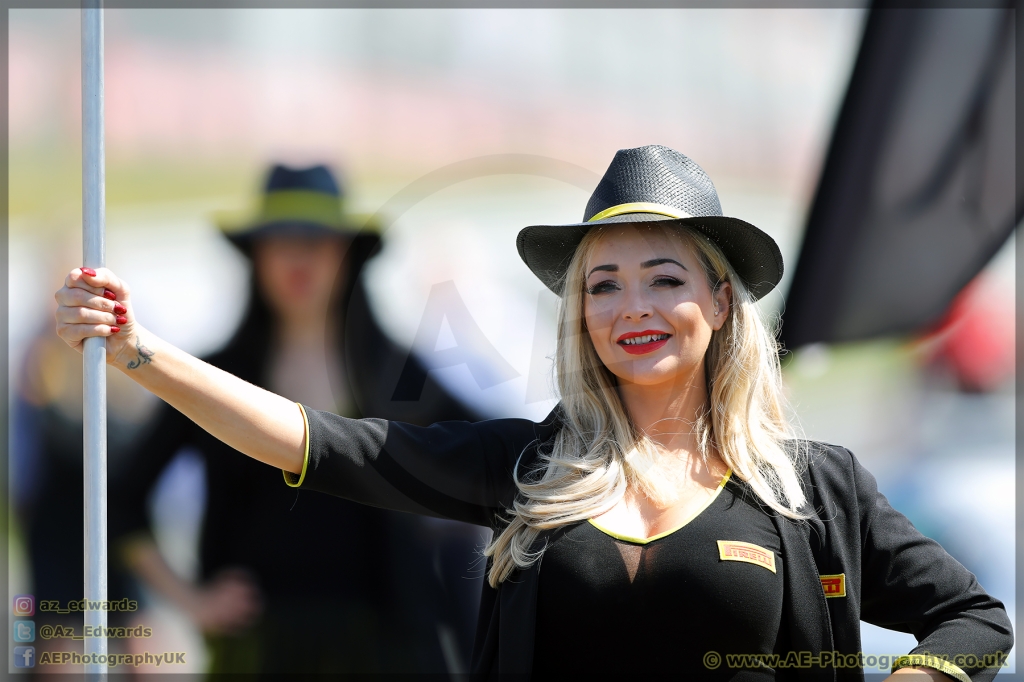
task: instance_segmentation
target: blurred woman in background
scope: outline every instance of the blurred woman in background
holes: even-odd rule
[[[465,580],[479,534],[472,527],[438,526],[413,517],[282,488],[279,474],[219,442],[180,413],[164,404],[147,437],[138,444],[127,468],[116,475],[125,483],[112,490],[111,511],[112,548],[147,586],[183,610],[207,636],[212,654],[211,672],[457,672],[464,669],[473,625],[458,617],[458,605],[474,598],[475,581]],[[278,165],[269,174],[260,215],[253,222],[220,225],[227,235],[254,263],[248,312],[231,341],[207,361],[249,382],[326,411],[346,416],[398,417],[418,423],[476,417],[428,379],[420,401],[395,402],[389,399],[409,354],[396,347],[376,324],[358,279],[363,267],[380,246],[379,235],[342,210],[342,196],[335,178],[324,165],[297,170]],[[168,565],[152,538],[146,512],[147,498],[173,455],[189,445],[201,453],[206,469],[206,501],[200,541],[200,581],[194,584],[178,576]],[[445,596],[445,577],[434,570],[435,563],[465,568],[447,584],[460,594]],[[326,526],[346,528],[344,537],[327,539],[318,530]]]

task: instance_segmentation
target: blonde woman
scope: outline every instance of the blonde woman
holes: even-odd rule
[[[300,406],[205,364],[153,336],[134,319],[129,288],[110,271],[73,270],[58,295],[57,332],[73,348],[90,336],[105,336],[109,361],[231,447],[283,471],[287,484],[382,507],[467,521],[493,528],[473,666],[480,677],[671,673],[730,680],[848,680],[891,669],[896,678],[987,680],[994,676],[1012,645],[1012,629],[1002,603],[986,594],[972,574],[888,505],[869,474],[845,448],[794,439],[784,419],[776,344],[759,317],[754,302],[779,283],[783,265],[777,246],[766,234],[739,219],[724,217],[712,182],[692,160],[664,146],[619,151],[591,198],[582,224],[526,227],[518,236],[519,253],[537,277],[562,297],[555,368],[561,401],[545,420],[500,419],[475,423],[446,421],[426,428],[377,419],[354,420]],[[913,633],[920,643],[909,656],[890,660],[860,655],[859,620]],[[324,529],[324,541],[345,543],[345,528]],[[128,310],[115,320],[115,303]]]

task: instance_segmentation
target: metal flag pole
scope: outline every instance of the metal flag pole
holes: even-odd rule
[[[85,338],[83,363],[84,379],[84,567],[85,627],[105,632],[108,612],[103,608],[107,599],[107,445],[106,418],[106,358],[104,337]],[[84,0],[82,10],[83,216],[83,265],[95,269],[105,266],[104,228],[105,216],[103,30],[102,0]],[[87,636],[83,639],[86,657],[85,672],[90,678],[106,674],[107,639]]]

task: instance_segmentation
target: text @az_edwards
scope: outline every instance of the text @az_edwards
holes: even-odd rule
[[[83,628],[82,634],[76,634],[74,627],[47,624],[39,627],[39,636],[43,639],[67,639],[80,640],[90,638],[106,638],[115,639],[138,638],[147,638],[152,637],[152,627],[140,625],[133,627],[118,627],[87,625]]]

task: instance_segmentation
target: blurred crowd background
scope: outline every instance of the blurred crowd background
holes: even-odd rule
[[[131,284],[136,315],[148,329],[194,354],[207,355],[224,347],[246,314],[252,265],[218,230],[218,220],[255,211],[271,164],[330,166],[345,190],[346,211],[375,217],[384,244],[363,275],[375,321],[395,343],[423,357],[457,346],[471,361],[430,371],[444,389],[479,416],[543,418],[556,402],[550,379],[555,299],[518,259],[514,236],[524,225],[577,222],[595,184],[617,149],[662,143],[692,157],[714,178],[725,212],[760,226],[778,241],[787,264],[787,278],[762,304],[769,317],[783,314],[810,210],[864,31],[867,10],[147,10],[108,9],[106,18],[107,265]],[[803,345],[786,354],[783,367],[796,418],[806,436],[847,446],[867,465],[894,506],[965,565],[1014,614],[1014,242],[1012,236],[939,322],[914,331],[843,343]],[[81,154],[79,15],[75,10],[17,10],[9,13],[9,150],[10,594],[33,594],[33,575],[70,569],[33,566],[26,531],[39,508],[59,503],[48,484],[44,414],[62,414],[72,442],[81,408],[81,360],[52,334],[53,295],[68,270],[80,264]],[[185,579],[197,579],[206,476],[202,458],[186,449],[164,471],[147,502],[157,544],[171,568]],[[211,659],[197,624],[173,605],[126,576],[124,590],[136,590],[143,610],[132,618],[154,628],[147,650],[188,650],[188,670],[203,671]],[[109,373],[111,478],[157,412],[156,400],[113,371]],[[864,651],[901,654],[916,644],[913,636],[864,625]],[[479,563],[469,553],[444,569],[464,582],[480,581]],[[434,304],[450,312],[438,330],[430,321]],[[448,647],[446,669],[459,669]]]

